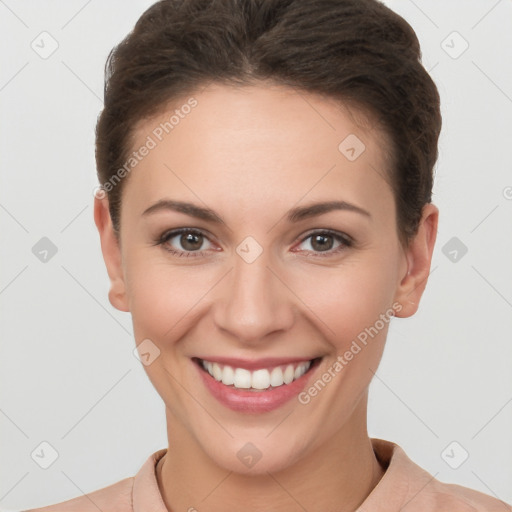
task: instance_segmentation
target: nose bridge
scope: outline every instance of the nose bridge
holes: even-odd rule
[[[293,305],[286,287],[274,274],[276,270],[272,269],[272,263],[269,251],[264,250],[255,240],[248,236],[237,248],[233,256],[233,269],[229,274],[220,290],[221,300],[216,301],[214,318],[216,325],[223,330],[228,331],[240,341],[250,342],[261,340],[271,332],[288,329],[293,321]]]

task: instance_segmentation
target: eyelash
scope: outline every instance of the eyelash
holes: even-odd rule
[[[336,248],[325,251],[307,251],[312,253],[313,257],[327,257],[339,254],[343,250],[353,245],[353,239],[346,234],[328,229],[311,231],[303,238],[302,238],[299,245],[308,239],[316,235],[325,235],[333,237],[337,241],[342,244]],[[160,245],[168,252],[177,257],[206,257],[205,251],[178,251],[170,248],[164,245],[171,239],[179,235],[186,233],[194,234],[208,238],[202,231],[194,228],[181,228],[174,230],[165,232],[156,240],[154,245]]]

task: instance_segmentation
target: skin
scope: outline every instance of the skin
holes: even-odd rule
[[[417,235],[406,248],[400,243],[396,222],[395,199],[386,177],[386,137],[364,116],[323,97],[267,84],[238,87],[213,84],[194,95],[199,104],[133,169],[123,187],[120,240],[115,237],[108,211],[108,198],[95,198],[95,220],[100,236],[103,255],[111,283],[109,300],[118,310],[131,312],[136,343],[149,338],[161,353],[145,370],[165,404],[169,449],[157,468],[157,480],[165,503],[169,510],[184,511],[194,507],[201,512],[218,512],[243,505],[249,511],[356,510],[377,484],[385,472],[375,457],[366,429],[368,387],[382,357],[388,324],[306,406],[293,399],[274,411],[254,415],[232,411],[217,401],[198,379],[192,356],[225,356],[252,359],[264,357],[323,357],[310,383],[329,369],[359,335],[395,303],[401,307],[396,316],[409,317],[415,313],[427,281],[437,229],[438,211],[432,203],[425,206]],[[200,229],[206,235],[196,243],[204,257],[178,257],[154,242],[166,231],[183,227]],[[143,211],[161,199],[186,201],[214,210],[226,222],[218,224],[169,210],[142,216]],[[291,208],[331,200],[343,200],[367,211],[369,215],[346,210],[335,210],[290,224],[284,216]],[[136,126],[133,147],[138,149],[148,135],[182,103]],[[350,247],[328,237],[327,253],[312,242],[311,231],[327,229],[347,234],[355,241]],[[349,134],[356,134],[367,148],[355,161],[349,161],[337,148]],[[249,235],[264,249],[261,255],[250,265],[236,253],[236,247]],[[263,454],[251,469],[243,465],[236,453],[249,441]],[[166,246],[185,253],[187,249],[176,235]]]

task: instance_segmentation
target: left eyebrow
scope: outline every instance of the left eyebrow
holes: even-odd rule
[[[344,210],[358,213],[371,219],[371,214],[367,211],[353,204],[343,201],[328,201],[330,202],[315,203],[302,207],[298,207],[290,210],[287,214],[287,220],[291,223],[295,223],[307,218],[308,218],[323,214],[336,210]]]
[[[144,216],[160,211],[170,210],[171,211],[175,211],[181,213],[207,221],[225,224],[224,220],[212,210],[208,208],[205,208],[186,202],[170,200],[160,200],[145,210],[142,214]]]

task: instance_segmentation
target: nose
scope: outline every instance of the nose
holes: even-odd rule
[[[287,286],[286,281],[267,256],[268,252],[264,251],[257,259],[249,263],[236,253],[233,257],[233,268],[222,282],[217,291],[218,295],[214,304],[214,322],[219,329],[236,338],[239,343],[251,344],[260,343],[271,335],[289,330],[293,323],[295,309],[293,299],[293,295]]]

